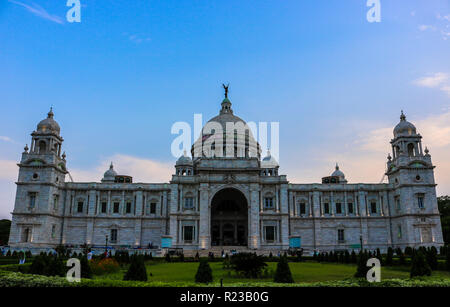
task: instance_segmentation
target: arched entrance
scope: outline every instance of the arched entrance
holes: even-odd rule
[[[211,204],[211,246],[247,246],[248,228],[248,208],[247,201],[243,193],[236,189],[232,188],[226,188],[216,193],[213,198]]]

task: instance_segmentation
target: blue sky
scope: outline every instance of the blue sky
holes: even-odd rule
[[[53,105],[56,119],[60,124],[69,167],[76,180],[98,180],[109,160],[114,159],[119,170],[143,180],[156,179],[169,181],[175,159],[171,156],[170,145],[174,138],[169,131],[175,121],[193,122],[193,113],[202,113],[204,121],[217,114],[223,94],[222,82],[230,82],[230,96],[235,114],[249,121],[280,121],[280,168],[292,182],[318,182],[332,171],[335,163],[339,161],[350,182],[379,182],[383,174],[393,127],[397,124],[401,108],[416,125],[430,151],[437,167],[438,194],[450,194],[450,165],[446,158],[450,152],[450,0],[381,0],[381,23],[368,23],[366,0],[202,1],[167,0],[161,1],[107,1],[81,0],[81,23],[68,23],[65,18],[68,8],[65,0],[5,0],[0,2],[0,103],[2,108],[0,126],[0,217],[8,217],[13,205],[18,160],[25,144],[30,142],[30,133]]]

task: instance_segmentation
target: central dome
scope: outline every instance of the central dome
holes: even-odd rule
[[[60,131],[60,127],[58,123],[53,119],[54,115],[52,108],[51,108],[48,114],[47,118],[39,122],[37,126],[37,130],[38,132],[51,133],[55,133],[59,135]]]
[[[226,95],[221,104],[221,109],[219,114],[208,121],[202,129],[202,134],[192,147],[192,155],[194,158],[219,158],[223,157],[228,158],[256,158],[260,159],[260,149],[259,145],[254,138],[250,128],[245,121],[239,117],[234,115],[231,106],[231,102]],[[227,136],[235,140],[227,144]],[[216,147],[217,143],[220,147],[220,142],[223,146],[222,150]]]
[[[394,137],[415,135],[417,133],[416,128],[414,125],[406,120],[406,117],[402,110],[400,118],[400,122],[394,129]]]

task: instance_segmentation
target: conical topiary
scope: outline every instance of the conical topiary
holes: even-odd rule
[[[147,275],[146,268],[144,262],[143,257],[138,255],[133,255],[131,258],[131,263],[128,270],[124,276],[124,280],[146,281],[147,281]]]
[[[367,261],[369,258],[369,257],[366,251],[364,252],[360,252],[358,256],[357,263],[357,271],[354,276],[358,278],[365,278],[369,269],[371,268],[367,267]]]
[[[205,259],[201,259],[200,262],[197,272],[195,276],[195,281],[198,283],[209,283],[213,281],[212,272],[211,268],[207,260]]]
[[[431,270],[422,252],[423,251],[418,251],[412,256],[412,261],[410,275],[411,278],[419,276],[430,276],[431,274]]]
[[[279,283],[294,283],[287,259],[287,257],[283,256],[284,257],[280,257],[280,259],[277,265],[277,267],[274,278],[274,282]]]

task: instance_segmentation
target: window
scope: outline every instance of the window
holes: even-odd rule
[[[60,195],[54,195],[53,204],[53,210],[56,211],[58,210],[59,196]]]
[[[119,213],[120,205],[120,203],[118,202],[114,202],[113,207],[113,213]]]
[[[31,229],[27,227],[25,228],[24,228],[22,236],[22,242],[31,242]]]
[[[186,197],[184,200],[184,209],[191,210],[194,208],[194,201],[193,197]]]
[[[111,241],[112,243],[116,243],[117,241],[118,234],[118,230],[116,229],[111,229]]]
[[[267,242],[271,242],[275,241],[275,233],[276,227],[274,226],[265,226],[265,241]]]
[[[106,213],[107,211],[107,202],[102,202],[101,205],[101,213]]]
[[[398,211],[402,210],[401,209],[400,199],[398,196],[395,198],[396,210]]]
[[[273,199],[272,197],[266,197],[264,200],[264,208],[267,209],[272,209],[274,208],[274,204]]]
[[[344,229],[338,229],[338,242],[345,242],[345,233]]]
[[[51,237],[54,238],[55,238],[56,234],[56,225],[52,225],[51,233]]]
[[[29,201],[30,199],[29,205],[29,209],[33,209],[35,207],[36,201],[36,193],[30,193],[29,196]]]
[[[82,213],[83,211],[83,207],[84,203],[81,201],[79,201],[77,207],[77,213]]]
[[[348,203],[348,212],[349,214],[353,214],[354,212],[354,210],[353,203]]]
[[[376,202],[371,202],[370,206],[371,208],[371,214],[376,214],[377,212],[377,206]]]
[[[418,205],[419,209],[424,209],[424,197],[423,195],[419,195],[418,198]]]
[[[402,237],[402,229],[401,225],[398,225],[398,238],[401,239]]]
[[[329,203],[324,203],[324,212],[325,214],[329,214],[330,212]]]
[[[193,241],[194,233],[194,227],[192,226],[184,226],[183,229],[183,237],[185,242],[191,242]]]
[[[127,202],[126,205],[126,212],[127,214],[131,213],[132,202],[131,204],[131,202]]]
[[[156,214],[156,203],[152,202],[151,204],[150,202],[150,214]]]
[[[306,207],[305,203],[300,203],[300,213],[301,215],[305,215],[306,213]]]
[[[338,214],[342,214],[342,207],[341,203],[336,203],[336,213]]]

